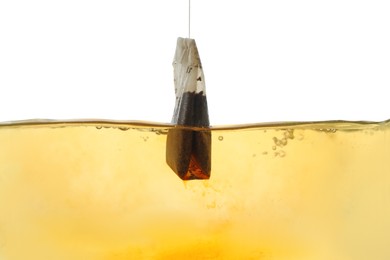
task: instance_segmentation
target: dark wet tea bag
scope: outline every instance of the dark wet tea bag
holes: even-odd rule
[[[209,127],[209,120],[204,77],[201,63],[195,40],[187,38],[178,38],[174,61],[174,79],[176,98],[176,103],[172,122],[176,126],[169,130],[167,138],[166,153],[166,160],[168,164],[177,175],[183,180],[200,179],[209,179],[211,167],[211,133]]]

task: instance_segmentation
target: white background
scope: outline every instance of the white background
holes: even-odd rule
[[[259,0],[192,0],[191,37],[196,39],[205,74],[210,117],[212,125],[264,122],[341,119],[354,120],[384,120],[390,118],[390,98],[388,92],[390,84],[390,1],[329,0],[325,1]],[[0,121],[40,118],[62,119],[93,118],[170,122],[174,106],[174,95],[172,62],[177,36],[188,37],[188,0],[101,1],[97,0],[29,1],[10,1],[0,1]]]

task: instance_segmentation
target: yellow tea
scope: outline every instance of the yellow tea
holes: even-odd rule
[[[168,167],[165,156],[167,132],[172,126],[157,124],[103,121],[99,122],[54,122],[5,123],[0,126],[0,259],[199,259],[390,259],[390,122],[329,122],[266,124],[211,128],[212,147],[210,180],[183,181]]]

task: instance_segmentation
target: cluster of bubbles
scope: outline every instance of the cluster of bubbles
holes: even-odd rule
[[[290,140],[294,139],[294,129],[285,129],[285,131],[283,133],[283,137],[279,138],[277,137],[273,137],[274,146],[273,144],[272,149],[273,150],[275,151],[274,154],[275,157],[285,157],[286,153],[282,148],[288,144],[288,140],[290,139]]]
[[[321,128],[317,130],[319,130],[319,131],[327,133],[336,133],[337,129],[333,128]]]

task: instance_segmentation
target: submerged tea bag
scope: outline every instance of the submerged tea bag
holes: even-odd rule
[[[174,79],[176,98],[176,103],[172,122],[176,126],[169,130],[167,139],[166,154],[166,159],[168,164],[177,175],[183,180],[198,179],[209,179],[211,167],[211,133],[209,130],[209,120],[204,77],[201,63],[195,40],[187,38],[178,38],[174,61]]]

